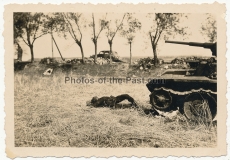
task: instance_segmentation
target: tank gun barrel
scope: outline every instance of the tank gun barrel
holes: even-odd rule
[[[204,43],[192,42],[188,42],[174,41],[165,41],[165,43],[168,43],[179,44],[193,46],[197,47],[201,47],[209,49],[212,51],[212,55],[215,56],[217,56],[217,43]]]

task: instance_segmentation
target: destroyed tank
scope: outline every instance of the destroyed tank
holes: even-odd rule
[[[183,114],[190,120],[194,120],[195,121],[199,119],[203,121],[211,121],[216,116],[217,112],[217,61],[216,59],[217,53],[216,49],[218,44],[214,43],[204,43],[188,42],[168,41],[164,41],[167,43],[179,44],[205,48],[210,49],[212,53],[212,57],[206,60],[202,60],[194,62],[190,61],[186,62],[191,65],[191,64],[196,63],[195,68],[183,69],[167,69],[162,73],[160,77],[155,78],[148,82],[146,86],[151,93],[150,96],[150,102],[155,109],[162,111],[169,111],[178,109]]]

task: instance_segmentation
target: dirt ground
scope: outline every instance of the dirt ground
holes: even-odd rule
[[[94,83],[76,83],[66,82],[66,77],[81,78],[83,77],[97,79],[106,76],[125,76],[129,75],[136,78],[141,77],[145,74],[150,77],[157,74],[162,69],[140,72],[132,70],[130,72],[128,67],[118,69],[110,66],[86,66],[78,66],[75,71],[65,72],[59,68],[50,76],[43,76],[42,74],[46,68],[42,66],[35,65],[22,71],[15,72],[14,81],[14,105],[15,115],[14,119],[15,123],[15,147],[49,147],[53,146],[60,147],[109,147],[113,148],[118,147],[149,147],[172,148],[179,147],[183,148],[204,147],[215,147],[217,143],[217,132],[215,126],[208,130],[205,126],[191,124],[187,121],[183,115],[178,115],[171,119],[158,116],[147,115],[143,112],[143,108],[151,108],[149,101],[149,92],[144,83],[99,83],[95,81]],[[126,93],[133,97],[139,104],[140,109],[122,107],[113,109],[111,108],[95,108],[90,106],[86,106],[86,102],[94,96],[115,96]],[[129,104],[125,100],[124,104]]]

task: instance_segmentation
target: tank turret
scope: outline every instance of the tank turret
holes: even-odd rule
[[[165,43],[168,43],[179,44],[193,46],[197,47],[201,47],[209,49],[212,51],[212,54],[213,56],[217,56],[217,43],[205,43],[191,42],[187,42],[173,41],[165,41]]]

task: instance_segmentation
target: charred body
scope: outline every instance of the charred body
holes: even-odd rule
[[[126,94],[122,94],[115,97],[113,96],[106,96],[99,98],[96,96],[92,98],[90,102],[87,102],[88,107],[90,105],[91,105],[95,107],[115,107],[116,105],[117,104],[125,100],[128,100],[131,104],[132,106],[137,107],[137,103],[135,101],[130,95]]]
[[[144,108],[140,108],[137,103],[130,95],[126,94],[122,94],[115,97],[113,96],[104,96],[100,98],[99,98],[96,96],[91,99],[92,100],[87,102],[87,106],[92,106],[97,108],[99,107],[103,107],[116,108],[119,104],[121,102],[125,100],[129,101],[132,104],[127,106],[131,107],[135,107],[137,109],[141,109],[147,115],[151,114],[153,116],[160,116],[165,117],[158,112],[158,111],[153,108],[149,109]]]

